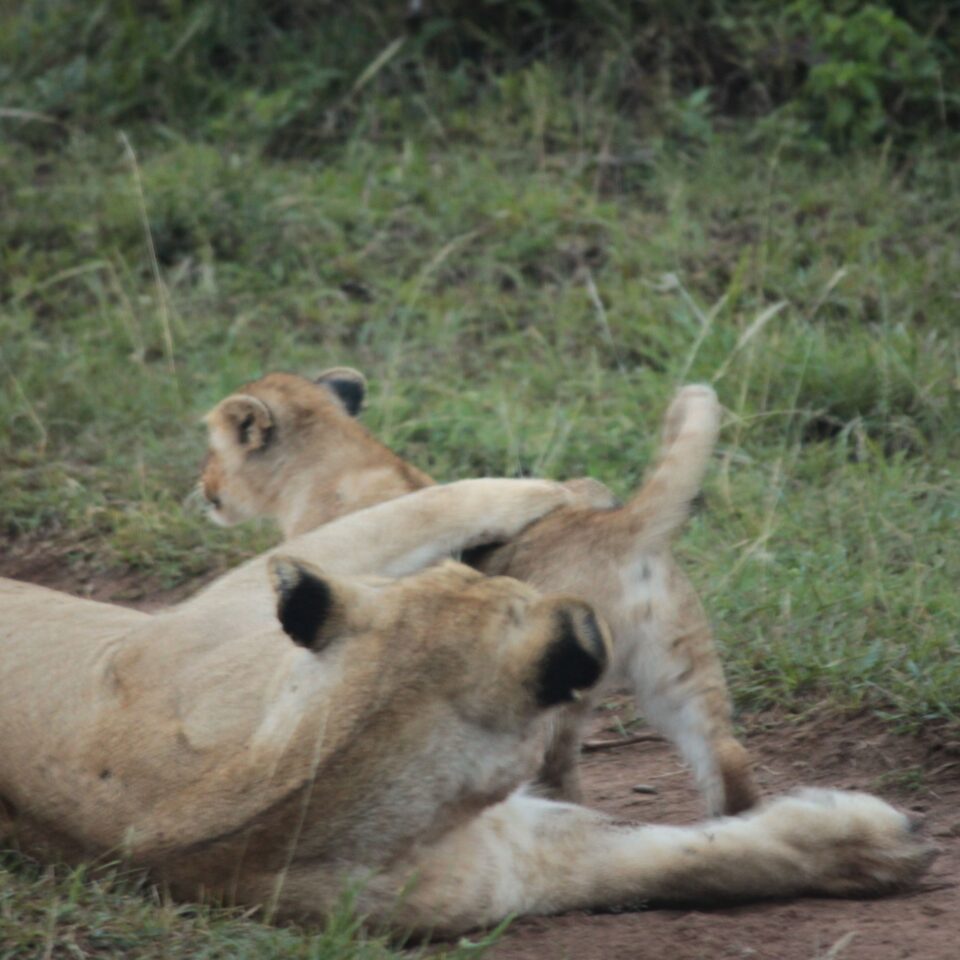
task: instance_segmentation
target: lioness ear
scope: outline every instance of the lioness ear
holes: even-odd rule
[[[355,416],[360,412],[366,393],[366,380],[362,373],[352,368],[346,367],[336,367],[325,371],[318,375],[315,382],[327,388],[338,400],[350,416]]]
[[[249,450],[257,450],[266,446],[270,441],[274,425],[273,415],[267,405],[257,398],[247,394],[239,394],[227,398],[217,407],[212,416],[218,413],[234,431],[237,442]]]
[[[282,556],[274,556],[269,559],[268,568],[271,581],[277,596],[277,616],[284,631],[297,644],[318,652],[347,629],[353,600],[349,587],[333,580],[311,566],[293,558]]]
[[[550,634],[535,670],[534,691],[538,705],[545,708],[576,699],[579,693],[596,685],[602,677],[610,658],[610,639],[606,626],[599,620],[590,606],[582,601],[562,599],[552,600],[548,598],[540,602],[554,606],[550,620]]]

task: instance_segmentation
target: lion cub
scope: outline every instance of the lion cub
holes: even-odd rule
[[[650,724],[674,743],[691,767],[710,814],[734,814],[752,807],[758,798],[747,754],[733,735],[728,693],[708,622],[690,582],[672,558],[669,545],[688,517],[690,503],[698,493],[719,429],[719,403],[711,387],[690,385],[679,391],[666,413],[660,459],[641,489],[623,506],[616,505],[602,484],[574,480],[589,505],[563,507],[503,545],[493,545],[472,558],[483,573],[516,577],[545,592],[574,594],[590,602],[610,627],[614,654],[603,689],[628,687]],[[365,379],[358,371],[340,367],[325,372],[315,381],[285,373],[270,373],[223,400],[206,417],[210,446],[199,483],[214,521],[227,525],[257,516],[274,517],[288,539],[346,514],[433,484],[432,479],[404,461],[373,437],[356,419],[365,395]],[[581,796],[577,763],[582,723],[590,705],[586,698],[559,714],[540,776],[540,783],[550,794],[576,800]]]

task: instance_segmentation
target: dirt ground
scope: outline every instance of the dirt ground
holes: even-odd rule
[[[761,786],[769,796],[806,784],[873,791],[923,820],[923,831],[941,851],[921,890],[869,901],[811,898],[719,908],[654,909],[633,913],[577,913],[516,921],[488,956],[493,960],[909,960],[960,960],[960,743],[933,736],[919,739],[894,735],[874,716],[842,717],[820,709],[803,720],[766,714],[744,718],[745,741],[754,757]],[[582,761],[587,803],[620,818],[651,822],[690,823],[700,818],[700,801],[672,748],[663,742],[644,742],[584,753]],[[142,593],[142,577],[108,580],[50,560],[50,554],[10,552],[0,560],[0,573],[105,601],[125,603],[147,610],[162,607],[196,591],[199,581],[173,591]],[[610,728],[614,717],[630,720],[627,706],[613,703],[611,712],[599,716],[590,733],[590,739],[617,738]]]
[[[840,718],[824,712],[799,724],[769,715],[747,719],[745,740],[756,761],[759,779],[766,794],[780,793],[802,784],[870,790],[921,818],[924,832],[941,851],[921,891],[871,900],[804,899],[705,909],[657,909],[636,913],[602,914],[575,913],[557,917],[518,920],[489,955],[497,960],[769,960],[960,960],[960,744],[932,744],[893,735],[875,717]],[[650,822],[689,823],[700,817],[700,801],[671,747],[663,743],[641,743],[585,754],[582,761],[588,804],[620,817]],[[602,730],[609,719],[597,722],[592,737],[615,736]],[[656,794],[634,792],[637,785],[656,790]]]

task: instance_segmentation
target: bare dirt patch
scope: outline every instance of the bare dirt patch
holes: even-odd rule
[[[960,874],[960,759],[951,746],[894,735],[875,716],[844,718],[824,713],[798,724],[770,715],[748,718],[745,740],[755,757],[760,784],[769,796],[806,784],[873,791],[923,819],[924,833],[933,838],[941,853],[921,890],[873,900],[802,899],[718,908],[653,909],[635,913],[603,914],[575,913],[557,917],[518,920],[489,955],[496,960],[727,960],[956,960],[960,955],[960,919],[957,879]],[[690,823],[701,818],[700,801],[672,748],[665,743],[649,742],[585,754],[582,761],[587,803],[619,817],[649,822]],[[610,721],[599,720],[590,736],[611,736],[601,729]],[[656,789],[656,794],[634,791],[636,785]]]
[[[141,571],[106,571],[83,557],[83,550],[62,542],[22,541],[11,544],[0,542],[0,576],[37,584],[89,599],[134,607],[148,612],[168,606],[190,596],[223,571],[211,571],[209,575],[170,587],[150,578]]]

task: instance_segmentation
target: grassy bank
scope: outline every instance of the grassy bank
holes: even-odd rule
[[[244,912],[173,903],[160,891],[115,868],[44,869],[15,855],[5,854],[0,859],[0,955],[6,960],[135,957],[139,960],[369,960],[393,960],[401,956],[416,960],[424,953],[416,949],[400,952],[381,938],[363,934],[347,898],[322,932],[265,925]],[[490,938],[479,937],[430,952],[438,960],[477,960],[485,954]]]

